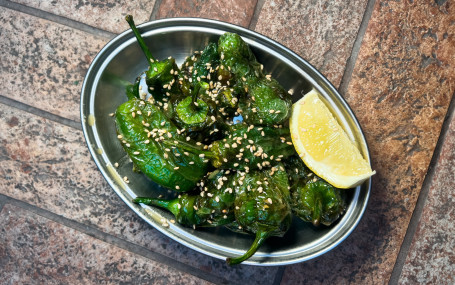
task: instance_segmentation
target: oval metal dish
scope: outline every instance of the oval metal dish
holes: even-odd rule
[[[224,259],[229,256],[238,256],[248,249],[255,237],[233,233],[223,228],[195,230],[170,223],[163,226],[163,221],[172,219],[170,214],[162,210],[151,207],[143,207],[130,201],[137,196],[157,196],[161,194],[168,196],[172,194],[153,183],[143,175],[132,172],[132,166],[116,137],[114,121],[109,114],[113,113],[120,104],[127,100],[124,90],[111,78],[118,78],[132,82],[140,73],[148,68],[147,62],[131,30],[127,30],[110,41],[99,53],[93,61],[84,80],[81,97],[81,118],[84,135],[92,156],[99,169],[112,188],[129,207],[148,223],[169,237],[195,250],[217,258]],[[350,137],[357,145],[364,157],[369,161],[368,148],[360,126],[349,106],[328,80],[306,61],[287,48],[266,37],[241,27],[213,20],[188,18],[176,18],[150,22],[138,26],[147,44],[156,58],[160,59],[173,56],[180,65],[186,56],[190,55],[196,50],[202,50],[209,42],[216,41],[220,35],[226,32],[237,32],[250,46],[258,59],[263,65],[266,73],[271,73],[285,88],[294,90],[294,101],[313,88],[317,89]],[[364,213],[370,193],[371,179],[349,192],[347,211],[337,223],[329,227],[316,228],[295,218],[291,230],[282,238],[270,238],[246,264],[265,265],[284,265],[305,261],[318,256],[334,248],[352,232]],[[121,179],[128,175],[130,183],[126,183]],[[118,168],[112,167],[116,162],[120,163]]]

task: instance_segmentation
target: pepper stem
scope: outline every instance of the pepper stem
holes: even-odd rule
[[[190,107],[192,110],[192,111],[196,112],[200,109],[199,108],[196,103],[200,88],[201,88],[201,85],[197,83],[193,91],[192,96],[192,100],[190,106]]]
[[[155,59],[148,48],[143,39],[133,20],[133,16],[131,15],[127,15],[125,18],[126,22],[127,21],[131,28],[136,38],[150,65]]]
[[[233,258],[227,258],[226,261],[229,265],[233,265],[238,264],[246,260],[252,256],[262,244],[270,235],[270,232],[265,231],[259,231],[256,233],[256,237],[252,245],[248,251],[243,255],[239,257]]]
[[[321,216],[322,204],[321,197],[317,196],[319,197],[316,197],[313,210],[312,219],[312,224],[315,226],[319,226],[321,220]]]
[[[178,204],[178,199],[168,200],[152,198],[142,197],[138,197],[134,199],[133,198],[133,203],[137,203],[137,204],[141,203],[147,205],[151,205],[160,207],[169,210],[175,216],[179,213]]]

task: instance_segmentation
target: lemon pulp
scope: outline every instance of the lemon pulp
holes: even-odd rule
[[[290,121],[290,128],[292,140],[297,152],[306,165],[316,174],[334,186],[340,188],[350,188],[359,185],[374,174],[369,164],[363,157],[360,152],[342,128],[323,101],[321,100],[317,91],[313,89],[297,102],[293,105]]]

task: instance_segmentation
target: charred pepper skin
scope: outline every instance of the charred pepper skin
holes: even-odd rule
[[[183,149],[194,154],[201,155],[209,159],[213,167],[220,169],[252,170],[256,169],[269,168],[273,164],[295,154],[295,150],[292,144],[286,143],[291,141],[289,128],[258,127],[250,126],[243,124],[238,124],[233,126],[228,133],[229,134],[226,138],[212,142],[209,146],[198,145],[184,141],[166,140],[162,143],[172,146],[178,146]]]
[[[139,197],[133,200],[133,202],[157,206],[169,210],[175,217],[178,223],[188,227],[213,227],[225,225],[234,222],[234,208],[235,194],[233,188],[234,179],[235,174],[231,172],[222,170],[215,170],[204,179],[200,190],[200,194],[193,194],[185,193],[174,199],[168,200],[152,198]],[[219,187],[221,181],[225,182]]]
[[[241,183],[237,183],[235,191],[236,196],[235,201],[235,218],[236,222],[244,231],[255,235],[255,239],[251,247],[244,255],[233,258],[227,258],[227,263],[230,265],[238,264],[250,258],[264,242],[268,238],[272,236],[277,236],[281,237],[287,232],[291,225],[292,219],[292,215],[291,208],[289,204],[290,199],[288,187],[289,187],[288,178],[284,168],[280,163],[271,170],[265,171],[252,171],[244,174]]]
[[[252,51],[239,35],[232,33],[225,33],[220,38],[218,42],[218,50],[221,55],[221,63],[229,69],[236,83],[235,90],[247,94],[239,97],[239,107],[245,122],[256,125],[267,125],[282,124],[290,117],[292,104],[292,100],[290,96],[277,81],[269,77],[264,76],[261,64],[258,63]]]
[[[181,96],[185,88],[180,88],[178,71],[179,69],[174,58],[170,57],[164,60],[160,61],[155,58],[150,51],[135,24],[132,15],[128,15],[124,18],[130,26],[149,64],[149,68],[146,72],[146,83],[150,92],[155,100],[161,102],[171,99],[172,96]]]
[[[342,190],[334,187],[327,182],[318,177],[305,183],[300,183],[291,188],[292,194],[292,207],[293,211],[298,217],[307,222],[311,222],[315,226],[322,224],[326,226],[330,226],[334,222],[338,220],[340,216],[344,213],[346,205],[342,195]]]
[[[115,122],[119,139],[124,149],[132,160],[135,167],[142,172],[153,181],[165,187],[181,192],[189,191],[195,188],[197,182],[207,173],[208,165],[199,156],[192,154],[184,155],[184,151],[177,147],[170,148],[162,143],[162,138],[172,136],[172,138],[184,140],[184,136],[177,133],[177,127],[154,105],[149,102],[134,98],[118,106],[115,115]],[[190,165],[190,162],[195,163]]]
[[[343,190],[334,187],[330,184],[313,173],[304,164],[300,158],[294,156],[285,162],[291,186],[290,188],[291,194],[291,205],[293,213],[303,221],[312,223],[315,226],[323,225],[328,226],[339,219],[346,209],[345,195]]]

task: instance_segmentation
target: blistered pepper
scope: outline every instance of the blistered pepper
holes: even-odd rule
[[[174,58],[170,57],[160,61],[153,56],[146,44],[135,24],[131,15],[127,15],[125,18],[132,30],[136,38],[138,43],[147,59],[149,67],[145,74],[146,76],[146,83],[150,93],[156,101],[165,102],[169,100],[174,96],[180,96],[185,93],[186,89],[179,84],[179,69]]]
[[[234,204],[235,196],[233,188],[235,174],[227,170],[215,170],[201,181],[198,194],[193,194],[185,193],[174,199],[168,200],[153,198],[139,197],[134,199],[133,202],[157,206],[168,210],[174,215],[178,223],[190,227],[212,227],[225,225],[234,221]]]
[[[165,116],[161,110],[151,103],[135,98],[133,98],[118,107],[115,114],[115,119],[118,137],[129,157],[132,159],[134,166],[142,172],[153,181],[165,187],[183,192],[191,190],[195,187],[197,182],[206,174],[208,165],[205,163],[203,158],[191,153],[185,153],[180,147],[170,147],[164,144],[162,140],[174,139],[183,141],[186,137],[180,134],[176,126]]]
[[[290,199],[288,178],[285,169],[281,164],[278,164],[267,171],[251,171],[243,175],[236,184],[235,193],[235,218],[236,222],[242,231],[256,235],[255,239],[250,248],[242,256],[233,258],[227,258],[227,262],[231,265],[240,263],[251,257],[264,242],[268,238],[272,236],[283,236],[291,226],[292,216],[291,208],[289,204]]]
[[[265,76],[262,71],[262,67],[259,63],[249,47],[238,34],[232,33],[225,33],[220,38],[218,42],[218,49],[221,56],[221,64],[231,72],[229,76],[235,81],[236,89],[237,90],[246,94],[239,97],[239,107],[242,115],[245,122],[256,125],[271,125],[284,123],[290,116],[291,112],[292,100],[290,96],[277,81],[269,76]]]
[[[290,179],[291,205],[293,213],[304,221],[309,222],[316,226],[322,224],[328,226],[337,220],[344,213],[346,206],[343,190],[336,188],[316,175],[306,167],[299,157],[295,156],[287,160],[285,164]]]
[[[228,136],[221,140],[215,141],[208,145],[199,144],[182,141],[168,140],[162,142],[172,146],[178,146],[187,151],[209,159],[213,167],[223,169],[237,169],[244,170],[268,168],[273,164],[295,154],[295,150],[292,144],[290,136],[289,128],[259,127],[243,124],[239,124],[232,126]]]

